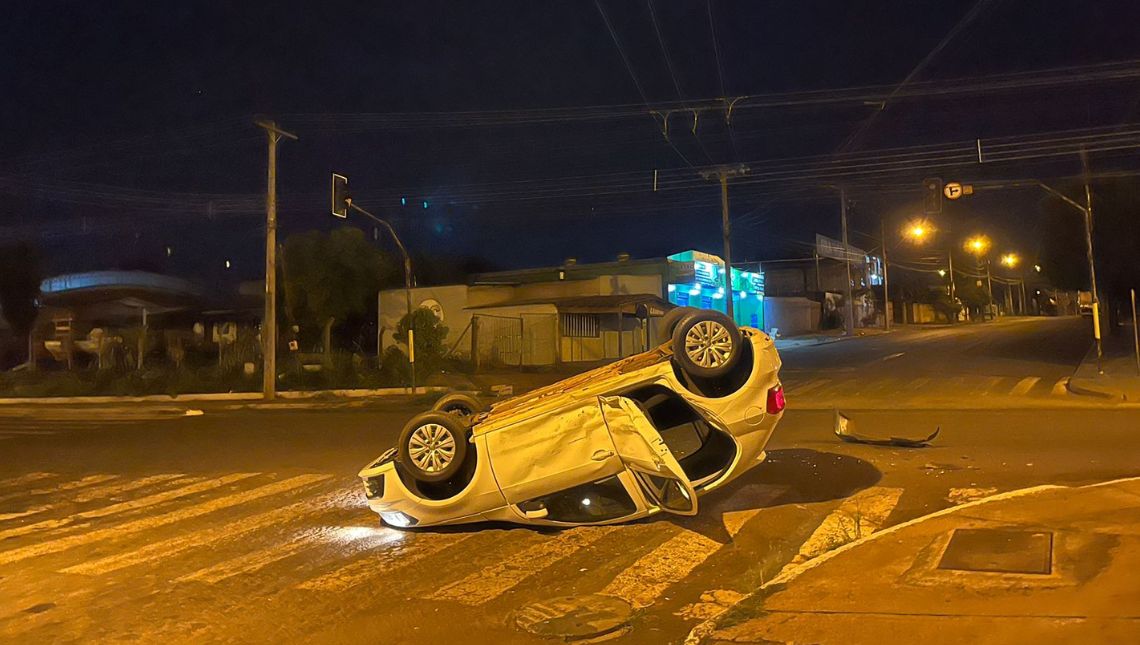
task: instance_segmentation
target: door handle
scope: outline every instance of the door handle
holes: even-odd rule
[[[610,458],[610,457],[614,456],[614,452],[608,450],[600,449],[591,454],[591,459],[595,461],[603,461]]]

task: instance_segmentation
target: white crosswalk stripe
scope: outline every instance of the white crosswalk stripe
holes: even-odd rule
[[[328,573],[299,584],[296,588],[312,591],[343,592],[396,569],[409,566],[443,551],[449,549],[474,536],[476,532],[468,533],[442,534],[423,533],[412,535],[403,534],[384,550],[364,559],[353,562]]]
[[[185,474],[163,474],[145,477],[124,483],[90,489],[72,496],[71,501],[78,503],[84,503],[104,498],[112,499],[119,495],[167,481],[185,478]]]
[[[198,581],[213,584],[235,576],[251,574],[265,567],[314,547],[319,541],[313,534],[306,534],[269,548],[247,553],[193,572],[178,578],[176,582]]]
[[[1051,396],[1067,396],[1067,385],[1069,378],[1067,377],[1062,377],[1056,381],[1051,390]]]
[[[5,501],[16,498],[28,496],[48,495],[53,493],[70,491],[79,489],[109,481],[118,478],[118,475],[106,474],[93,474],[74,481],[64,482],[50,488],[43,488],[20,492],[12,493],[0,497],[0,501]]]
[[[639,559],[613,579],[601,593],[621,597],[636,608],[644,608],[654,603],[671,585],[684,578],[723,546],[720,542],[694,531],[683,529],[682,531]],[[730,537],[735,537],[747,521],[759,513],[759,509],[742,510],[723,514],[724,525]],[[773,489],[775,495],[783,494],[781,490]]]
[[[62,572],[89,575],[103,574],[131,566],[168,557],[188,550],[229,540],[269,527],[280,526],[293,521],[316,508],[327,508],[329,503],[336,499],[336,495],[327,495],[313,500],[307,500],[197,532],[179,535],[173,538],[148,544],[144,547],[98,559],[86,561],[62,570]]]
[[[1023,396],[1029,393],[1029,391],[1042,379],[1039,377],[1025,377],[1019,381],[1015,387],[1008,393],[1012,396]]]
[[[151,506],[175,499],[211,490],[218,487],[256,476],[256,473],[241,473],[206,481],[196,478],[188,478],[169,483],[178,484],[178,488],[144,497],[86,511],[74,513],[62,519],[50,519],[6,530],[0,531],[0,540],[60,528],[87,525],[80,521],[105,517],[119,513]],[[49,510],[53,507],[40,507],[38,511]],[[183,482],[189,485],[182,486]]]
[[[93,519],[156,505],[168,501],[208,491],[221,486],[256,476],[258,473],[236,473],[219,478],[203,481],[198,478],[189,478],[193,482],[186,485],[180,485],[173,489],[91,510],[76,513],[76,517],[87,519]]]
[[[0,551],[0,566],[64,551],[73,548],[106,540],[119,538],[190,519],[266,497],[284,493],[330,479],[328,475],[303,475],[218,498],[165,513],[146,517],[114,526],[79,534],[70,535],[6,551]],[[248,472],[229,476],[235,481],[248,478]]]
[[[903,491],[897,488],[872,487],[863,490],[844,500],[837,509],[828,515],[799,549],[789,566],[803,562],[844,544],[872,533],[882,525],[898,503]]]
[[[571,529],[524,549],[519,550],[509,557],[446,586],[429,595],[431,599],[456,601],[466,605],[477,606],[495,599],[542,570],[558,562],[616,530],[614,526],[572,528]]]

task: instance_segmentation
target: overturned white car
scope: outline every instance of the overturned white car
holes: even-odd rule
[[[738,329],[723,313],[681,307],[671,311],[660,321],[672,340],[660,347],[495,404],[485,412],[474,397],[447,395],[431,411],[415,416],[404,428],[398,445],[360,471],[370,507],[390,526],[407,527],[491,521],[560,526],[615,523],[664,511],[691,516],[698,511],[698,495],[722,485],[763,461],[765,445],[782,414],[784,399],[778,373],[781,363],[771,337],[753,328]]]

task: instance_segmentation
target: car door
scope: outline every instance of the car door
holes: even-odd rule
[[[580,485],[604,479],[622,471],[624,467],[619,457],[596,399],[589,398],[545,414],[533,416],[486,433],[487,449],[493,473],[506,501],[528,517],[543,518],[545,514],[518,507],[526,502]]]
[[[622,396],[601,396],[599,401],[609,432],[619,458],[634,474],[644,492],[664,511],[682,515],[695,515],[698,509],[697,496],[689,479],[661,436],[635,401]]]

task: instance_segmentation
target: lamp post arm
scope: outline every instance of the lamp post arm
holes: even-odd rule
[[[1088,213],[1086,208],[1064,194],[1042,182],[1037,182],[1038,186],[1039,186],[1046,191],[1056,196],[1083,213]]]

